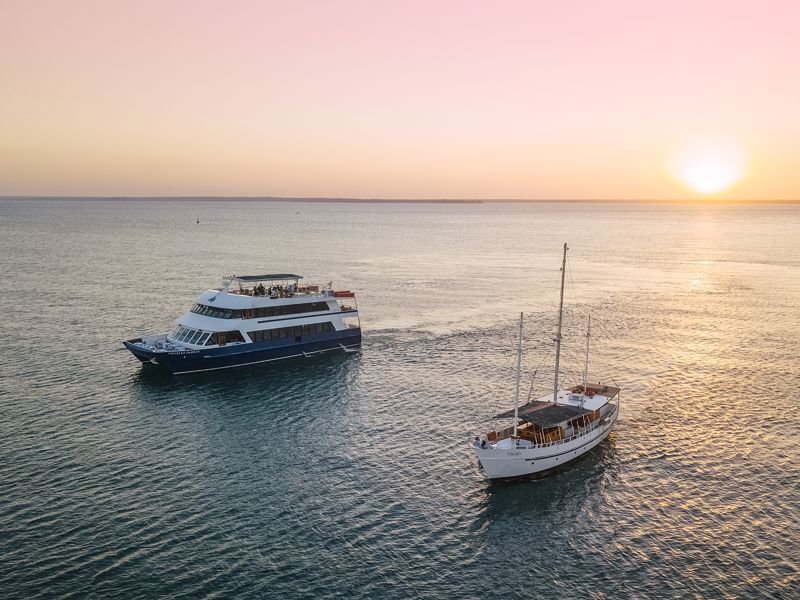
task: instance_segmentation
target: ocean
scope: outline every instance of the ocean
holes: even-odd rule
[[[797,598],[800,593],[800,205],[655,205],[623,203],[446,204],[0,199],[0,303],[3,307],[0,360],[0,596],[11,598],[265,597],[290,598],[702,597]],[[168,331],[200,291],[220,285],[223,275],[289,271],[357,293],[364,338],[361,350],[240,369],[176,377],[143,367],[119,343],[124,339]],[[468,447],[469,439],[496,426],[492,416],[514,406],[515,323],[525,313],[523,400],[552,386],[552,343],[557,313],[562,243],[569,243],[563,364],[565,381],[577,381],[583,368],[586,318],[592,315],[590,378],[621,386],[621,416],[610,438],[572,467],[546,478],[500,486],[485,481]]]

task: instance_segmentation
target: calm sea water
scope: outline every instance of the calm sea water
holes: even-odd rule
[[[0,597],[368,597],[372,598],[621,597],[798,597],[800,541],[800,399],[800,206],[505,205],[303,204],[242,202],[0,201],[2,340],[0,344]],[[278,365],[175,378],[145,369],[119,345],[122,338],[167,331],[202,289],[219,286],[222,274],[289,270],[357,292],[365,338],[361,352],[292,361]],[[519,311],[527,312],[524,394],[546,391],[551,378],[550,343],[557,309],[560,246],[568,240],[566,373],[576,378],[582,367],[584,318],[591,311],[595,333],[590,376],[623,387],[621,419],[609,440],[572,468],[542,480],[499,486],[484,481],[466,445],[470,437],[494,425],[491,416],[513,404],[514,328]]]

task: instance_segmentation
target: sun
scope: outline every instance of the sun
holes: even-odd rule
[[[714,145],[699,145],[684,149],[678,156],[674,166],[675,176],[683,183],[696,192],[703,194],[717,194],[727,189],[743,178],[745,171],[744,160],[742,154],[732,146]]]

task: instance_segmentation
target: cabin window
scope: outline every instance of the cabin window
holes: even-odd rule
[[[201,345],[207,342],[208,339],[211,334],[202,330],[197,330],[178,325],[169,337],[176,341],[189,344]]]
[[[242,318],[246,319],[255,318],[273,317],[313,312],[329,311],[330,309],[327,302],[313,302],[309,303],[291,304],[284,305],[252,308],[254,309],[225,309],[196,303],[191,307],[190,311],[194,313],[221,319],[237,319]]]
[[[297,326],[267,329],[248,332],[248,334],[254,342],[268,340],[311,335],[335,331],[335,327],[332,322],[325,322],[321,323],[315,323]]]
[[[222,332],[217,333],[218,344],[226,344],[245,341],[241,333],[237,329],[232,331]]]

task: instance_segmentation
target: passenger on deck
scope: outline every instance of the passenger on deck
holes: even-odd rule
[[[263,284],[260,283],[258,286],[258,294],[259,296],[263,296],[265,292],[265,288],[264,288]]]
[[[481,446],[481,444],[478,437],[476,436],[474,439],[473,446],[476,448],[480,448]]]
[[[481,447],[482,449],[486,449],[487,447],[487,443],[485,439],[481,441]]]

